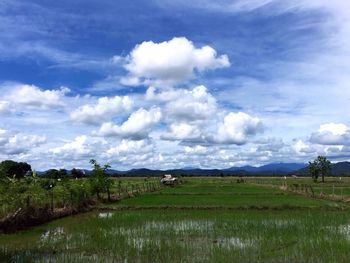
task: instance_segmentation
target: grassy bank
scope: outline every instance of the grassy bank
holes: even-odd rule
[[[133,180],[110,179],[111,183],[107,193],[101,191],[96,193],[92,187],[90,180],[86,179],[71,179],[57,180],[41,178],[33,178],[31,177],[18,180],[13,180],[7,179],[4,184],[0,184],[0,233],[7,233],[28,228],[37,225],[47,222],[56,218],[91,210],[99,204],[123,199],[138,195],[146,192],[153,191],[159,187],[159,180],[140,178]]]

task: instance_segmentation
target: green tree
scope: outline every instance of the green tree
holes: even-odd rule
[[[58,172],[58,176],[60,176],[56,179],[64,179],[68,177],[68,173],[66,169],[59,169]]]
[[[308,167],[308,171],[311,176],[315,182],[317,181],[319,174],[319,172],[315,161],[311,162],[310,160]]]
[[[324,177],[330,173],[331,169],[331,162],[324,156],[318,156],[317,159],[318,169],[322,177],[322,182],[324,182]]]
[[[28,163],[22,162],[17,162],[10,160],[5,160],[0,163],[0,171],[7,176],[12,178],[15,176],[16,179],[23,178],[27,173],[31,171],[31,167]]]
[[[90,159],[90,164],[92,164],[93,168],[91,176],[89,178],[90,183],[93,193],[96,193],[98,199],[101,199],[100,193],[106,192],[108,196],[108,200],[110,201],[111,199],[110,190],[113,184],[113,181],[106,172],[106,170],[111,167],[107,164],[102,167],[94,159]]]
[[[73,178],[81,178],[85,176],[83,175],[85,175],[83,171],[79,169],[74,168],[71,170],[71,174]]]
[[[50,169],[46,171],[43,176],[46,178],[55,179],[59,178],[59,171],[56,169]]]
[[[331,170],[331,162],[324,156],[318,156],[313,162],[309,162],[308,170],[310,175],[313,177],[316,182],[319,176],[320,174],[322,178],[322,182],[324,182],[324,178]]]
[[[52,179],[63,179],[69,176],[68,175],[68,174],[66,169],[58,169],[60,170],[54,169],[50,169],[45,172],[44,177]]]

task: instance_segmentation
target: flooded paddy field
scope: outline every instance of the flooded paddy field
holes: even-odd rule
[[[209,179],[194,178],[184,181],[180,186],[163,188],[159,191],[127,199],[100,207],[100,211],[91,212],[65,218],[25,231],[14,234],[0,236],[0,262],[347,262],[350,257],[350,215],[347,204],[298,195],[275,188],[251,183],[236,183],[234,179],[213,178]],[[127,207],[131,210],[117,210],[121,207]]]
[[[340,211],[287,211],[233,211],[169,210],[165,211],[157,210],[138,210],[84,214],[55,221],[31,230],[12,235],[2,236],[0,243],[0,261],[19,262],[97,262],[234,262],[292,262],[345,262],[350,256],[350,213]]]

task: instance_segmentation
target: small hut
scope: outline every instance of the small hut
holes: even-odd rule
[[[177,178],[172,176],[173,175],[167,174],[163,175],[163,176],[161,180],[161,183],[165,185],[175,185],[177,182]]]

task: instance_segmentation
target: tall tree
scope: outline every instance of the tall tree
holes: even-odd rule
[[[315,161],[311,162],[310,160],[308,167],[308,171],[311,176],[314,180],[316,182],[318,178],[319,174],[319,172]]]
[[[322,182],[324,182],[324,177],[330,173],[331,169],[331,162],[324,156],[318,156],[317,159],[318,169],[322,177]]]
[[[113,185],[113,181],[106,172],[106,170],[111,167],[107,164],[103,166],[103,167],[98,164],[96,160],[92,159],[91,158],[90,163],[91,165],[92,163],[93,168],[91,176],[89,178],[90,184],[93,192],[96,193],[98,199],[100,199],[100,193],[103,192],[107,192],[109,202],[111,200],[110,189]]]
[[[324,177],[330,173],[331,169],[331,162],[324,156],[318,156],[313,162],[309,162],[308,170],[310,175],[313,177],[315,181],[316,181],[319,176],[320,174],[322,178],[322,182],[324,182]]]

